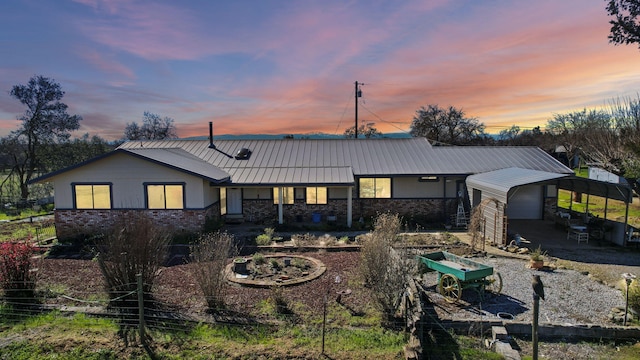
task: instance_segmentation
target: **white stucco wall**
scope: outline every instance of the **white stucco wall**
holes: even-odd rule
[[[214,186],[211,186],[209,181],[207,180],[202,179],[202,183],[204,196],[203,199],[204,203],[203,204],[205,207],[210,205],[218,201],[219,201],[219,188]]]

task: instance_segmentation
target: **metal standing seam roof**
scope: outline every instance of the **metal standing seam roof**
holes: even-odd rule
[[[507,203],[509,190],[515,187],[520,186],[545,182],[571,176],[566,174],[553,173],[535,170],[518,168],[512,167],[479,174],[471,175],[466,178],[467,189],[478,189],[489,194],[493,197],[502,202]]]
[[[433,175],[464,176],[512,167],[524,168],[554,173],[573,174],[571,170],[537,147],[432,147],[424,137],[403,139],[295,139],[249,140],[214,140],[215,149],[209,148],[209,140],[182,140],[136,141],[122,144],[118,149],[165,149],[178,147],[207,163],[231,175],[231,181],[235,184],[253,185],[270,184],[354,184],[354,177],[379,176],[418,176]],[[248,159],[238,160],[232,157],[242,148],[250,149],[252,153]]]
[[[326,168],[312,167],[280,168],[237,168],[228,170],[235,184],[252,185],[261,186],[282,184],[299,185],[309,184],[322,185],[354,185],[355,183],[352,169],[349,167],[328,167]]]
[[[574,174],[573,170],[569,168],[538,147],[518,147],[514,146],[502,147],[461,146],[457,147],[433,147],[433,155],[434,166],[444,173],[449,173],[453,174],[458,173],[465,172],[469,174],[476,174],[513,167],[527,169],[549,172],[567,174]]]
[[[356,176],[380,174],[396,175],[405,174],[470,174],[490,171],[510,167],[530,168],[535,170],[564,173],[574,172],[537,147],[484,147],[480,146],[432,147],[424,137],[403,139],[290,139],[262,140],[217,140],[213,142],[217,150],[209,148],[209,140],[185,140],[139,141],[123,143],[120,148],[173,148],[178,147],[209,163],[222,169],[238,168],[309,167],[352,167]],[[237,160],[226,155],[235,155],[242,147],[252,150],[252,156],[247,160]]]
[[[137,149],[125,149],[124,151],[131,153],[139,157],[142,157],[171,168],[197,176],[215,183],[224,182],[230,179],[230,175],[226,172],[216,167],[212,166],[204,161],[181,149],[177,148],[155,149],[148,149],[141,148]]]
[[[120,145],[122,149],[136,148],[153,149],[169,148],[177,146],[208,163],[219,168],[232,175],[232,182],[240,184],[271,183],[281,183],[285,181],[291,183],[331,183],[354,184],[354,176],[422,175],[431,173],[426,154],[432,147],[425,138],[412,139],[380,139],[356,140],[340,139],[318,140],[227,140],[214,142],[216,149],[210,149],[208,140],[197,140],[138,142],[131,142]],[[251,150],[251,156],[244,160],[238,160],[232,157],[243,147]],[[307,169],[303,172],[291,171],[291,169]],[[306,172],[315,176],[307,177]],[[346,175],[349,168],[350,175]]]

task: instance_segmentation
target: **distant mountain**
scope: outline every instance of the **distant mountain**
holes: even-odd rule
[[[307,134],[246,134],[236,135],[226,134],[213,136],[214,140],[254,140],[277,139],[281,139],[293,136],[294,139],[343,139],[344,135],[337,135],[322,133],[309,133]],[[383,135],[383,138],[409,138],[412,136],[407,133],[388,133]],[[208,140],[208,136],[198,136],[194,137],[183,138],[189,140]]]

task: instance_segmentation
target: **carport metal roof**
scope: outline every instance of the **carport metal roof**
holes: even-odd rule
[[[509,190],[515,187],[531,184],[538,184],[542,183],[553,184],[561,189],[588,194],[621,201],[629,204],[632,200],[632,188],[626,183],[613,183],[579,177],[573,175],[554,173],[513,167],[469,176],[466,181],[468,188],[474,188],[490,194],[498,200],[506,203]]]
[[[468,176],[466,180],[467,188],[471,188],[480,190],[488,196],[494,198],[503,203],[507,203],[509,190],[515,187],[532,184],[547,183],[554,183],[559,179],[570,175],[564,174],[512,167],[504,169],[478,174]]]
[[[632,188],[626,183],[613,183],[590,179],[573,176],[559,179],[557,184],[558,188],[575,192],[583,193],[622,201],[628,204],[632,202]]]

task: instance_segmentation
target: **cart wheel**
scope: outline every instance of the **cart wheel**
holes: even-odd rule
[[[498,272],[494,272],[493,274],[486,277],[485,280],[485,290],[491,292],[495,294],[500,294],[503,286],[501,274]]]
[[[440,279],[439,286],[440,294],[444,296],[446,301],[453,303],[457,302],[461,298],[462,288],[461,284],[459,280],[456,276],[449,274],[443,274]]]

